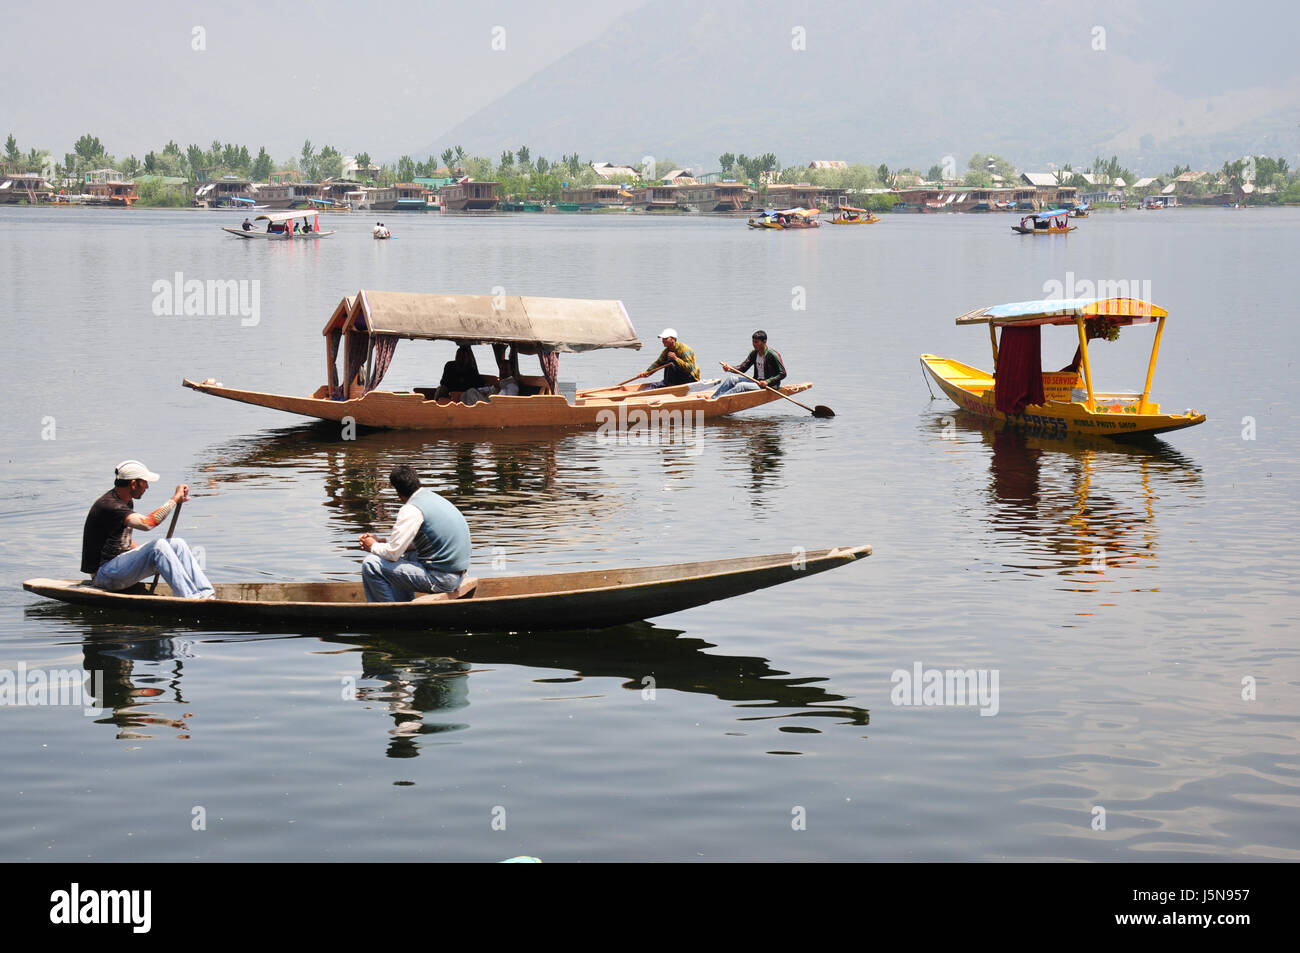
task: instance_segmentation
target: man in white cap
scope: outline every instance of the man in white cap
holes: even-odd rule
[[[666,387],[684,383],[688,384],[700,381],[700,373],[693,350],[677,340],[676,329],[666,328],[659,334],[665,348],[648,369],[637,376],[643,379],[662,366],[664,370],[664,378],[662,384],[652,385],[656,387]]]
[[[132,529],[151,530],[158,526],[176,506],[188,500],[188,485],[180,484],[167,502],[146,516],[136,515],[132,501],[141,498],[158,476],[137,460],[126,460],[115,468],[114,486],[94,503],[84,524],[81,571],[92,577],[93,586],[112,591],[123,590],[158,572],[178,597],[207,599],[214,598],[214,590],[184,540],[177,538],[157,540],[140,547],[131,540]]]

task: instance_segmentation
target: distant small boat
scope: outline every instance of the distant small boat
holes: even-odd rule
[[[820,223],[816,218],[820,210],[813,210],[797,207],[783,210],[762,210],[758,217],[747,220],[749,227],[753,228],[781,230],[796,230],[820,227]]]
[[[868,210],[846,206],[841,206],[836,209],[836,215],[828,220],[830,225],[857,225],[878,223],[880,219]]]
[[[1089,217],[1092,208],[1090,204],[1086,203],[1081,203],[1074,206],[1070,213],[1071,217],[1076,218],[1084,218]]]
[[[789,553],[676,564],[508,577],[468,578],[455,593],[420,596],[410,602],[367,603],[361,580],[337,582],[248,582],[215,584],[216,598],[205,600],[177,598],[163,582],[154,595],[139,591],[108,592],[76,579],[32,578],[23,583],[24,589],[40,596],[99,609],[142,613],[154,618],[183,619],[188,626],[308,624],[449,632],[569,630],[602,628],[658,617],[831,570],[872,554],[870,545],[806,552],[794,559]]]
[[[1024,234],[1043,235],[1064,234],[1078,228],[1068,223],[1070,214],[1069,210],[1063,208],[1044,212],[1037,212],[1022,218],[1018,226],[1011,226],[1013,232]]]
[[[319,231],[318,211],[302,211],[272,212],[255,216],[254,222],[267,221],[267,228],[263,231],[256,229],[245,230],[241,227],[222,226],[222,230],[243,239],[290,240],[312,240],[333,235],[334,231]]]

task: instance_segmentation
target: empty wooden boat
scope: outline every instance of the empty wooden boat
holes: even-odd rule
[[[153,596],[142,591],[110,592],[95,588],[85,580],[36,578],[23,582],[24,590],[72,604],[177,619],[196,625],[246,625],[285,624],[416,629],[435,631],[524,631],[598,628],[658,617],[830,570],[871,554],[870,545],[824,550],[655,566],[466,580],[458,594],[425,596],[403,603],[366,603],[360,578],[346,582],[258,582],[214,584],[217,598],[206,600],[176,598],[163,582]]]

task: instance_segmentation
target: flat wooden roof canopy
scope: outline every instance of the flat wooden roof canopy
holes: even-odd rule
[[[638,348],[642,346],[621,301],[513,296],[428,294],[360,290],[355,297],[342,299],[322,331],[327,335],[344,330],[417,339],[439,339],[471,344],[492,343],[518,344],[559,352],[578,352],[607,348]]]

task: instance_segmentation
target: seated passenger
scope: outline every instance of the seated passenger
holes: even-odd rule
[[[434,396],[434,400],[446,400],[454,393],[463,393],[479,386],[482,381],[471,346],[467,344],[459,344],[454,360],[445,364],[443,374]]]

